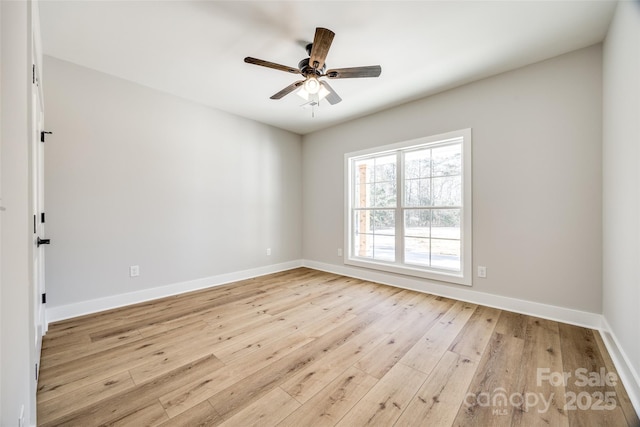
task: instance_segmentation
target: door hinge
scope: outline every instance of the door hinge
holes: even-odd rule
[[[45,223],[45,214],[43,211],[41,214],[41,223]]]
[[[33,215],[33,232],[35,235],[37,231],[36,226],[36,215]]]
[[[32,83],[35,84],[35,64],[32,64]]]
[[[35,380],[38,381],[38,363],[36,363],[35,366]]]
[[[41,298],[42,304],[46,304],[46,293],[42,293]]]
[[[52,132],[46,131],[41,131],[41,142],[45,143],[45,135],[48,134],[52,134]]]

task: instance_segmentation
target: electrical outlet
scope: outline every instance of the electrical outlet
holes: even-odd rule
[[[266,251],[266,255],[269,256],[270,256],[272,252],[271,248],[267,248]]]
[[[487,268],[484,266],[478,266],[477,271],[477,276],[480,278],[486,278],[487,276]]]
[[[338,257],[342,257],[343,255],[343,253],[342,248],[338,248],[337,251],[337,255]]]
[[[133,265],[135,266],[130,266],[129,271],[130,277],[136,277],[140,275],[140,270],[138,265]]]

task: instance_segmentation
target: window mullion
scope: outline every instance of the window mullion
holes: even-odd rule
[[[399,150],[397,154],[396,161],[396,221],[395,234],[396,232],[395,241],[396,242],[395,249],[395,255],[396,263],[404,264],[404,214],[403,210],[404,202],[404,158],[403,151]]]
[[[433,189],[433,171],[434,167],[433,156],[433,149],[429,149],[429,196],[430,200],[429,219],[429,247],[428,251],[429,255],[429,266],[432,267],[433,249],[433,226],[432,228],[433,220],[433,207],[434,205],[433,200],[434,196]]]

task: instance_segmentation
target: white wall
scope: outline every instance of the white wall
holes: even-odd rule
[[[29,149],[29,98],[31,93],[29,36],[30,4],[26,2],[9,2],[1,1],[0,6],[2,11],[1,22],[1,41],[2,69],[0,85],[2,89],[1,108],[1,203],[7,210],[1,213],[2,229],[0,324],[0,333],[2,369],[0,426],[16,426],[23,406],[26,424],[36,424],[32,415],[35,411],[33,348],[33,324],[29,272],[30,249],[33,235],[30,230],[29,183],[28,169]]]
[[[637,405],[640,401],[640,237],[640,3],[623,1],[619,3],[604,45],[603,56],[603,253],[603,314],[636,382],[635,391]]]
[[[601,313],[601,83],[601,46],[597,45],[461,87],[303,137],[303,234],[303,259],[335,266],[342,265],[342,258],[336,257],[336,249],[343,246],[343,153],[470,127],[473,133],[473,264],[487,266],[488,278],[474,278],[472,290],[594,313]]]
[[[2,273],[1,275],[3,261],[2,250],[2,225],[4,221],[2,219],[2,213],[0,210],[0,426],[2,423],[3,393],[2,395],[3,383],[3,365],[2,360],[4,336],[3,331],[2,300],[3,302],[2,293]],[[2,101],[2,80],[0,75],[0,205],[1,209],[5,209],[2,206]],[[2,5],[0,2],[0,70],[2,70],[2,39]]]
[[[2,300],[3,302],[2,293],[2,265],[4,260],[2,254],[2,226],[4,221],[2,219],[2,213],[0,210],[0,425],[2,425],[3,403],[3,396],[2,392],[3,386],[3,365],[2,360],[4,336],[3,331]],[[0,205],[0,209],[4,209],[2,205],[2,137],[2,79],[0,75]],[[0,2],[0,70],[2,70],[2,64],[3,60],[2,53],[2,21],[2,5]]]
[[[61,306],[301,259],[301,136],[209,108],[51,57],[45,57],[44,70],[46,128],[54,132],[46,142],[46,206],[47,234],[52,243],[47,252],[46,279],[49,309]],[[140,277],[129,278],[130,265],[140,265]],[[272,248],[272,256],[265,255],[267,247]]]

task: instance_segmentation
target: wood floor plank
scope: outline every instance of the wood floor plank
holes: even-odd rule
[[[595,339],[593,330],[566,324],[558,324],[560,334],[563,370],[571,374],[566,386],[566,408],[570,426],[599,425],[607,426],[614,425],[626,425],[626,419],[621,408],[617,403],[617,397],[615,388],[606,384],[603,377],[606,375],[606,367]],[[616,404],[611,410],[599,410],[605,407],[604,400],[607,393],[615,398]],[[595,385],[584,384],[579,376],[589,376],[593,374],[598,376],[601,381],[596,381]],[[579,374],[579,368],[585,371]],[[600,375],[602,371],[605,375]]]
[[[517,390],[520,395],[529,397],[518,402],[513,413],[511,425],[516,426],[549,425],[561,427],[570,425],[565,408],[565,386],[548,380],[544,380],[545,376],[563,372],[560,338],[557,322],[532,317],[528,317],[520,371],[517,383]]]
[[[207,301],[197,303],[181,304],[180,307],[173,307],[170,309],[165,308],[155,314],[150,314],[140,315],[139,319],[133,320],[123,325],[103,330],[90,334],[90,338],[94,341],[126,333],[144,326],[148,326],[174,319],[200,311],[204,311],[233,302],[240,300],[245,297],[258,294],[265,292],[260,289],[253,289],[241,294],[235,294],[231,293],[214,298],[211,298]]]
[[[575,381],[578,369],[615,371],[600,335],[587,329],[305,268],[300,268],[53,323],[43,341],[38,394],[38,426],[72,426],[125,425],[134,427],[152,425],[175,426],[253,425],[268,426],[440,425],[521,426],[627,425],[636,427],[638,420],[622,382],[609,386],[551,385],[547,379],[538,384],[538,368],[559,373],[570,371]],[[536,412],[522,401],[504,402],[509,396],[554,395],[547,412]],[[598,392],[614,394],[616,406],[610,410],[580,409],[580,405],[596,401]],[[574,393],[576,409],[569,409],[570,393]]]
[[[124,334],[97,342],[83,341],[70,341],[68,344],[59,346],[44,352],[41,358],[41,368],[48,368],[80,358],[110,350],[118,346],[134,342],[139,340],[144,337],[137,331],[131,331],[130,333]]]
[[[222,427],[230,427],[241,426],[250,427],[273,426],[277,424],[288,415],[297,409],[301,405],[295,399],[278,387],[276,387],[264,396],[253,403],[220,425]]]
[[[38,398],[43,401],[77,389],[89,384],[106,379],[123,371],[125,365],[131,368],[145,363],[154,358],[161,358],[166,350],[196,338],[199,332],[207,328],[207,324],[203,323],[187,331],[177,330],[164,336],[157,336],[133,342],[99,354],[87,356],[41,371],[40,376],[41,382],[38,389]],[[100,369],[95,368],[100,365]]]
[[[42,425],[48,426],[69,425],[87,426],[116,423],[120,420],[133,419],[143,415],[155,419],[155,414],[159,414],[158,407],[166,418],[166,413],[157,398],[167,393],[173,388],[193,381],[209,372],[216,371],[224,365],[213,356],[209,356],[192,363],[187,364],[167,374],[148,382],[129,389],[124,392],[84,407],[72,413]]]
[[[442,355],[451,344],[470,318],[477,306],[473,304],[461,302],[455,302],[448,312],[436,322],[424,335],[401,359],[401,363],[427,374],[436,366]]]
[[[314,426],[333,426],[377,383],[377,379],[352,366],[340,374],[330,383],[315,394],[295,411],[281,422],[278,426],[287,427]]]
[[[281,385],[282,388],[301,403],[307,402],[345,370],[366,355],[372,352],[379,343],[387,341],[389,336],[377,333],[377,322],[374,322],[359,334],[319,360],[306,366]]]
[[[416,343],[421,337],[422,329],[415,330],[409,326],[406,328],[401,328],[390,334],[378,345],[355,364],[356,367],[377,378],[382,378]]]
[[[528,316],[521,314],[502,310],[496,326],[495,332],[499,333],[504,336],[524,339],[526,331]]]
[[[514,408],[510,403],[509,399],[514,393],[518,393],[517,381],[521,366],[524,344],[524,339],[510,337],[494,332],[490,341],[479,363],[477,371],[468,389],[469,393],[462,404],[454,421],[454,425],[501,426],[510,426]],[[504,399],[499,398],[504,395]]]
[[[427,377],[424,373],[402,364],[396,364],[385,376],[376,383],[371,389],[336,425],[344,427],[361,426],[390,426],[398,419]]]
[[[380,335],[387,333],[386,338],[379,343],[374,349],[366,354],[356,362],[355,366],[377,378],[381,378],[400,360],[422,335],[424,330],[428,330],[438,319],[443,313],[437,309],[438,305],[433,306],[431,297],[427,297],[414,293],[406,295],[403,299],[398,299],[396,294],[392,299],[394,305],[387,305],[388,311],[387,316],[375,323],[375,330]]]
[[[162,427],[205,427],[218,425],[222,422],[222,418],[220,416],[214,409],[208,401],[204,400],[195,406],[181,413],[161,424]]]
[[[258,352],[252,353],[242,358],[236,359],[228,365],[226,369],[217,370],[181,387],[177,387],[161,397],[160,400],[170,417],[174,417],[192,408],[238,381],[262,369],[312,341],[313,340],[301,334],[293,334],[284,339],[263,348]],[[218,418],[223,419],[217,414]]]
[[[404,338],[398,340],[398,345],[396,347],[396,340],[391,338],[391,334],[383,334],[387,331],[396,331],[403,328],[415,329],[419,331],[421,327],[431,323],[437,319],[439,313],[432,307],[431,311],[424,312],[416,309],[411,317],[403,313],[407,308],[406,303],[414,307],[416,294],[414,292],[412,298],[403,297],[404,303],[400,304],[396,294],[390,298],[397,302],[387,306],[388,315],[379,318],[366,328],[362,332],[321,360],[306,367],[281,386],[286,391],[301,402],[305,402],[326,385],[351,364],[358,363],[366,358],[365,365],[373,371],[380,377],[390,369],[412,343],[406,343]],[[395,352],[397,357],[386,357],[375,350],[377,345],[382,345],[393,340],[391,352]],[[431,300],[425,296],[418,294],[418,299]]]
[[[479,361],[490,339],[495,328],[501,312],[500,310],[484,306],[478,306],[469,319],[462,330],[450,345],[449,350],[457,353],[475,361]]]
[[[422,425],[427,426],[447,426],[452,425],[462,401],[464,401],[467,390],[477,368],[477,363],[466,357],[447,350],[416,395],[411,401],[394,426],[410,427]]]
[[[328,334],[316,339],[290,354],[211,397],[209,400],[218,413],[226,417],[230,417],[250,404],[252,400],[261,397],[274,387],[278,386],[306,366],[321,358],[332,350],[343,344],[354,336],[376,319],[380,315],[373,313],[369,313],[347,323]]]
[[[332,315],[330,310],[324,310],[325,305],[315,305],[306,303],[294,309],[279,313],[271,319],[253,327],[234,340],[229,340],[216,347],[215,352],[216,356],[227,363],[236,358],[241,357],[292,333],[305,331],[307,326],[315,324],[324,324]],[[348,304],[350,301],[341,301],[339,305]]]
[[[136,426],[147,426],[151,427],[160,425],[169,419],[159,402],[155,401],[141,406],[137,411],[126,414],[119,418],[110,421],[109,426],[121,426],[125,427]]]
[[[49,400],[45,401],[39,401],[37,409],[38,410],[37,417],[39,423],[45,424],[69,414],[73,412],[79,407],[88,406],[106,399],[133,388],[135,385],[128,370],[102,381],[97,382]]]
[[[209,334],[203,333],[199,335],[197,340],[188,346],[182,347],[168,348],[157,352],[159,357],[150,358],[148,362],[131,368],[129,372],[135,383],[140,384],[167,373],[208,355],[213,354],[220,360],[217,354],[211,352],[215,349],[215,344],[219,342],[212,330]]]

